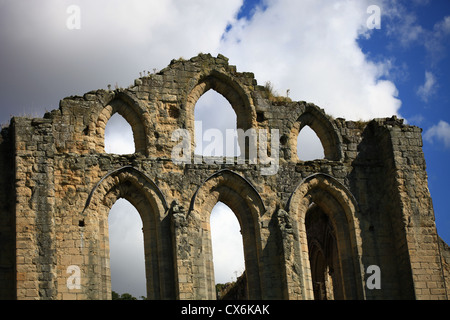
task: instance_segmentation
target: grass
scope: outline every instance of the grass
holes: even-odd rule
[[[285,103],[292,102],[291,98],[288,97],[289,91],[290,91],[288,88],[287,93],[287,95],[285,96],[280,95],[274,90],[273,85],[270,81],[269,81],[265,83],[264,87],[268,96],[268,98],[271,102],[276,103]]]

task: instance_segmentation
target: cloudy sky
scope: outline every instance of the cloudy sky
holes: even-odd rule
[[[173,58],[183,57],[187,59],[200,53],[224,54],[238,70],[253,72],[260,85],[269,80],[280,94],[288,93],[292,99],[314,102],[333,116],[356,120],[397,115],[424,129],[424,149],[439,235],[450,244],[450,214],[447,203],[450,175],[447,165],[450,154],[450,73],[450,2],[446,0],[246,0],[90,0],[42,0],[36,1],[14,0],[0,0],[0,124],[8,124],[11,116],[30,115],[40,117],[47,111],[57,108],[60,99],[72,95],[81,95],[90,90],[107,89],[108,85],[126,87],[143,72],[164,69]],[[138,270],[120,269],[121,254],[126,250],[115,244],[112,253],[113,289],[121,293],[127,291],[137,296],[145,295],[145,289],[128,289],[116,279],[124,279],[124,283],[135,283],[134,279],[124,277],[139,274]],[[207,120],[211,112],[207,109],[213,104],[216,114],[223,111],[223,123],[214,125],[221,128],[233,125],[233,115],[226,103],[212,93],[196,106],[196,120]],[[131,234],[130,243],[140,242],[137,232],[130,232],[132,227],[139,231],[139,222],[133,221],[127,229],[117,228],[118,238]],[[306,158],[320,156],[320,150],[308,134],[303,149]],[[122,144],[113,134],[121,128],[120,119],[114,119],[108,137],[111,148]],[[128,207],[119,202],[111,214],[130,218],[134,214]],[[226,271],[215,271],[223,279],[232,279],[240,267],[238,263]],[[219,205],[212,216],[233,216]],[[225,256],[223,248],[217,247],[215,256]],[[79,21],[75,11],[68,10],[72,4],[79,8]],[[377,20],[377,7],[382,17]],[[126,137],[125,130],[118,137]]]

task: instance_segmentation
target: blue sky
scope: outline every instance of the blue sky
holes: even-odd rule
[[[450,215],[448,203],[450,174],[447,165],[450,159],[450,0],[262,0],[258,1],[228,0],[126,0],[44,0],[31,2],[23,0],[0,0],[0,124],[7,124],[11,116],[29,115],[40,117],[47,111],[57,108],[60,99],[72,95],[81,95],[91,90],[106,89],[108,85],[127,87],[145,70],[162,69],[174,58],[189,58],[199,53],[224,54],[239,71],[253,72],[260,85],[269,80],[281,95],[289,90],[291,99],[313,102],[334,116],[354,120],[400,115],[409,123],[423,128],[425,155],[438,232],[446,242],[450,244]],[[68,5],[79,5],[81,21],[80,29],[67,29]],[[369,29],[366,22],[371,15],[366,9],[372,5],[379,6],[381,15],[380,29]],[[312,154],[317,151],[315,144],[310,144]],[[128,262],[121,267],[130,268]],[[135,296],[146,295],[138,291]]]
[[[423,148],[427,165],[427,170],[429,178],[429,187],[433,200],[438,231],[441,237],[448,243],[450,239],[450,212],[447,199],[450,194],[447,182],[450,178],[450,172],[448,165],[450,158],[450,127],[437,125],[450,122],[450,21],[445,19],[450,16],[450,2],[445,0],[435,0],[422,2],[404,1],[398,16],[383,16],[381,29],[374,31],[369,39],[362,39],[358,42],[365,53],[372,59],[390,59],[393,64],[393,71],[386,77],[394,82],[398,90],[398,97],[403,102],[399,112],[410,124],[420,126],[424,131]],[[431,128],[442,128],[438,132]],[[440,25],[446,20],[446,26]],[[411,25],[405,21],[412,21]]]

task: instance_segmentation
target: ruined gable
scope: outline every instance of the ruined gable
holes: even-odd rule
[[[217,201],[222,201],[233,210],[241,224],[246,268],[247,295],[251,299],[311,299],[315,298],[362,299],[448,299],[448,273],[441,262],[449,247],[439,246],[422,147],[421,129],[404,123],[395,117],[358,122],[335,119],[312,103],[273,98],[264,86],[258,85],[252,73],[238,71],[225,57],[201,54],[189,60],[173,60],[165,70],[135,80],[133,85],[125,89],[91,91],[83,95],[62,99],[59,109],[47,113],[41,120],[15,116],[2,132],[0,164],[2,173],[0,212],[3,218],[0,233],[3,245],[0,254],[0,297],[23,299],[110,299],[111,293],[107,216],[116,199],[125,198],[137,208],[143,221],[148,299],[215,299],[215,292],[209,222],[209,214]],[[208,160],[194,157],[195,140],[191,139],[186,161],[173,161],[173,151],[180,142],[172,136],[178,129],[194,138],[194,110],[196,102],[207,90],[216,90],[230,102],[237,116],[237,128],[245,132],[267,133],[266,141],[258,138],[257,147],[267,143],[266,154],[273,162],[249,159],[250,142],[242,141],[243,158]],[[104,134],[106,124],[114,113],[122,115],[132,127],[136,152],[129,155],[108,154],[104,150]],[[297,159],[296,138],[304,126],[312,127],[324,147],[325,159],[305,162]],[[381,289],[367,287],[368,266],[380,267]],[[75,276],[81,285],[67,285]]]

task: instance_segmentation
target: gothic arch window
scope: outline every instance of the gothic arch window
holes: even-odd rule
[[[340,282],[340,274],[341,274],[339,261],[335,258],[338,256],[335,232],[332,224],[327,214],[316,204],[312,203],[306,214],[305,221],[305,226],[307,237],[311,274],[312,281],[313,285],[314,299],[320,300],[344,299],[342,284]]]
[[[195,154],[206,156],[227,156],[232,157],[239,156],[240,150],[237,140],[237,124],[236,114],[232,107],[225,97],[211,89],[199,98],[195,106],[194,116],[195,118],[195,144],[196,142]]]
[[[95,147],[95,152],[102,153],[107,152],[107,149],[113,147],[105,145],[106,128],[112,120],[113,124],[113,133],[122,134],[120,123],[122,123],[122,127],[126,126],[125,133],[127,129],[128,131],[127,135],[130,137],[128,125],[131,127],[132,135],[134,143],[134,152],[137,153],[147,154],[147,127],[148,127],[146,115],[141,109],[140,105],[132,99],[122,94],[110,101],[100,112],[97,118],[94,118],[91,127],[90,134]],[[126,148],[124,152],[119,152],[120,154],[129,152],[130,148]]]
[[[115,113],[109,120],[105,128],[105,152],[109,153],[120,154],[131,154],[135,153],[135,145],[132,128],[130,124],[119,114]]]
[[[257,240],[259,231],[259,225],[257,217],[265,212],[264,206],[259,196],[254,188],[242,177],[228,170],[223,170],[208,178],[197,191],[192,201],[189,215],[198,217],[201,221],[203,238],[202,247],[197,249],[205,254],[204,266],[201,270],[206,270],[204,274],[197,277],[201,283],[195,285],[199,287],[206,287],[209,299],[215,299],[214,277],[213,275],[214,269],[212,255],[210,224],[210,216],[214,207],[218,202],[222,202],[230,208],[239,222],[242,232],[242,236],[247,286],[247,290],[246,295],[251,299],[261,299],[261,293],[259,257],[262,253]]]
[[[139,299],[141,297],[147,297],[147,292],[145,270],[144,241],[142,221],[138,211],[131,203],[124,199],[118,199],[110,210],[108,217],[111,281],[111,286],[112,290],[119,294],[128,293]]]
[[[186,120],[186,128],[190,131],[191,137],[195,137],[195,122],[197,119],[194,115],[197,103],[202,96],[206,93],[211,94],[217,93],[227,100],[234,111],[236,118],[235,124],[233,128],[241,129],[245,131],[253,127],[256,121],[256,113],[251,99],[237,82],[226,75],[214,71],[210,75],[202,76],[194,86],[188,89],[189,94],[187,95],[186,102],[186,111],[187,115]],[[192,153],[197,148],[195,139],[191,139],[191,143]],[[246,150],[245,145],[239,145],[239,152]],[[209,114],[209,116],[215,116],[214,111],[213,114]]]
[[[322,159],[325,157],[324,153],[324,149],[320,140],[316,133],[309,126],[305,126],[300,132],[297,138],[297,155],[299,160],[304,161],[314,160],[318,159]]]
[[[211,212],[210,221],[212,246],[212,250],[216,288],[218,284],[226,284],[237,280],[238,277],[242,275],[245,269],[242,234],[241,227],[235,213],[225,204],[219,201],[214,207]],[[224,292],[219,290],[218,294],[224,294]],[[222,298],[222,296],[217,296],[217,299]]]
[[[362,242],[359,232],[358,218],[356,218],[357,208],[355,199],[340,183],[333,178],[324,174],[315,174],[305,179],[296,189],[289,200],[288,209],[295,216],[300,245],[307,245],[308,250],[302,249],[297,262],[302,270],[302,275],[300,287],[304,288],[303,294],[306,299],[318,298],[323,299],[362,299],[364,294],[362,279],[363,271],[359,262],[361,255]]]
[[[306,141],[302,142],[302,135],[306,133],[308,138],[312,139],[312,154],[306,158],[308,160],[321,159],[334,160],[336,161],[342,159],[341,140],[339,132],[328,116],[323,113],[318,107],[312,105],[308,105],[302,114],[297,119],[292,126],[290,134],[290,143],[293,160],[300,160],[304,155],[301,149],[298,151],[298,145],[303,146],[309,142]],[[323,149],[323,157],[321,157],[321,152],[318,141],[319,139]]]
[[[90,194],[85,208],[82,213],[84,229],[83,236],[86,240],[86,246],[98,268],[87,272],[88,277],[98,278],[98,288],[85,288],[90,292],[98,292],[96,299],[111,299],[111,281],[109,247],[109,234],[108,219],[112,206],[121,198],[127,200],[137,211],[142,221],[142,228],[144,244],[145,268],[147,295],[147,299],[171,299],[175,298],[174,276],[170,226],[167,222],[163,222],[163,218],[167,210],[167,205],[161,192],[151,180],[137,170],[130,167],[123,167],[103,177]]]

